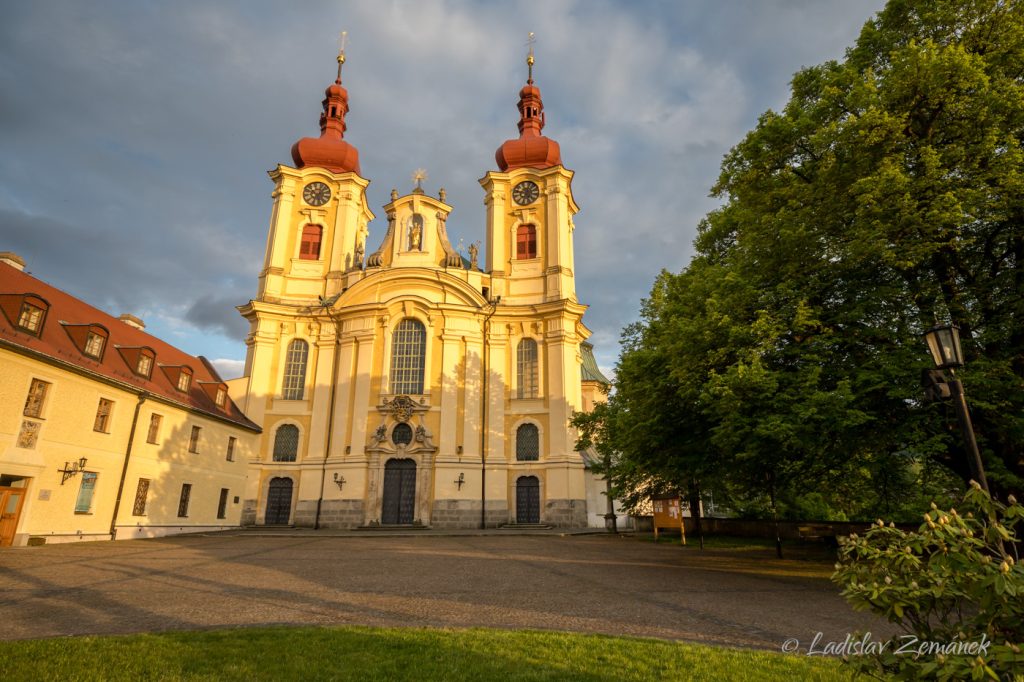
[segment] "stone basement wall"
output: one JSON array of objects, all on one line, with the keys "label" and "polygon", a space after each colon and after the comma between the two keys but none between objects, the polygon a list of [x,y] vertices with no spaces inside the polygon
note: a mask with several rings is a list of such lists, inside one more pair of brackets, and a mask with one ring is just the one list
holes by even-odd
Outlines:
[{"label": "stone basement wall", "polygon": [[257,517],[257,500],[253,499],[244,500],[240,523],[241,526],[251,526],[256,525]]},{"label": "stone basement wall", "polygon": [[585,500],[561,499],[547,500],[541,516],[541,522],[553,526],[561,528],[587,528],[587,513]]},{"label": "stone basement wall", "polygon": [[[324,500],[321,505],[320,522],[320,528],[350,529],[362,526],[364,521],[364,500]],[[316,510],[317,502],[313,500],[304,500],[297,503],[293,518],[293,525],[301,527],[314,527],[316,519]]]},{"label": "stone basement wall", "polygon": [[[434,500],[429,527],[439,529],[470,529],[479,528],[481,515],[480,510],[480,500],[446,500]],[[504,500],[487,502],[486,519],[487,528],[496,527],[508,521],[508,507]]]}]

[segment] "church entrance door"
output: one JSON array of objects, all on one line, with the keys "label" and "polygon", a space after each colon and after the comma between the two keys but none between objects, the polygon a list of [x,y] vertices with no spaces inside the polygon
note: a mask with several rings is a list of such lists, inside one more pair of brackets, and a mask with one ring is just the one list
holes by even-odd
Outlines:
[{"label": "church entrance door", "polygon": [[535,524],[540,523],[540,510],[539,479],[533,475],[517,478],[516,489],[516,522],[522,524]]},{"label": "church entrance door", "polygon": [[293,483],[290,478],[277,477],[271,479],[268,490],[265,520],[265,525],[279,525],[289,523]]},{"label": "church entrance door", "polygon": [[387,525],[412,524],[414,520],[415,501],[416,467],[415,461],[411,459],[390,459],[385,466],[384,483],[382,509],[382,523]]}]

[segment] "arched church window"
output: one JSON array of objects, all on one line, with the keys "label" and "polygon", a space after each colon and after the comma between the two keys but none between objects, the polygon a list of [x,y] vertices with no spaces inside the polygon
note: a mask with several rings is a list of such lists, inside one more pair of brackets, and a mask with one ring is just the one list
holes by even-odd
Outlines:
[{"label": "arched church window", "polygon": [[286,356],[282,395],[285,400],[301,400],[304,396],[304,389],[308,351],[308,344],[300,339],[295,339],[289,344]]},{"label": "arched church window", "polygon": [[516,251],[517,255],[517,259],[532,259],[537,257],[536,230],[534,225],[526,224],[528,225],[520,225],[517,229],[517,246]]},{"label": "arched church window", "polygon": [[538,351],[536,341],[530,338],[524,338],[519,343],[517,349],[517,398],[522,399],[536,398],[538,394]]},{"label": "arched church window", "polygon": [[296,462],[298,445],[299,431],[296,425],[286,424],[279,427],[276,432],[274,442],[273,457],[273,461],[280,462]]},{"label": "arched church window", "polygon": [[539,458],[539,432],[537,426],[531,423],[527,423],[519,426],[516,433],[516,459],[519,461],[537,461]]},{"label": "arched church window", "polygon": [[319,225],[306,224],[303,229],[300,247],[300,259],[317,260],[320,258],[320,253],[322,233],[322,229]]},{"label": "arched church window", "polygon": [[423,393],[426,345],[426,332],[422,323],[413,319],[405,319],[400,322],[393,333],[392,342],[390,382],[392,393],[397,395],[404,394],[418,395]]}]

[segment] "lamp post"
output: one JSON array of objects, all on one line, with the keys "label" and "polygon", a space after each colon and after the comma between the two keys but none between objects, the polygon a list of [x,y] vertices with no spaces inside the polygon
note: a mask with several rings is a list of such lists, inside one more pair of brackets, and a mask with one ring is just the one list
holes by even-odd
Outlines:
[{"label": "lamp post", "polygon": [[[958,326],[952,324],[935,326],[924,335],[937,370],[932,376],[934,382],[945,384],[949,389],[949,394],[955,405],[972,472],[972,476],[988,494],[989,489],[973,428],[962,384],[955,374],[955,370],[964,366]],[[947,377],[943,370],[949,370]]]}]

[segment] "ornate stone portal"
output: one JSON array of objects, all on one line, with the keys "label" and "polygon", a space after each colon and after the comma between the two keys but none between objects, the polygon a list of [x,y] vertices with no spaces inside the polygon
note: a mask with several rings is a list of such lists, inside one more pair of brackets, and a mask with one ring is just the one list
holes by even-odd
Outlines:
[{"label": "ornate stone portal", "polygon": [[[384,476],[386,463],[392,459],[411,459],[416,465],[415,507],[414,524],[429,525],[434,473],[434,457],[438,449],[433,443],[433,436],[424,422],[424,414],[430,410],[429,406],[415,401],[407,395],[400,395],[384,401],[376,407],[381,420],[369,440],[366,449],[369,467],[365,526],[381,524],[384,498]],[[415,419],[415,428],[409,423]]]}]

